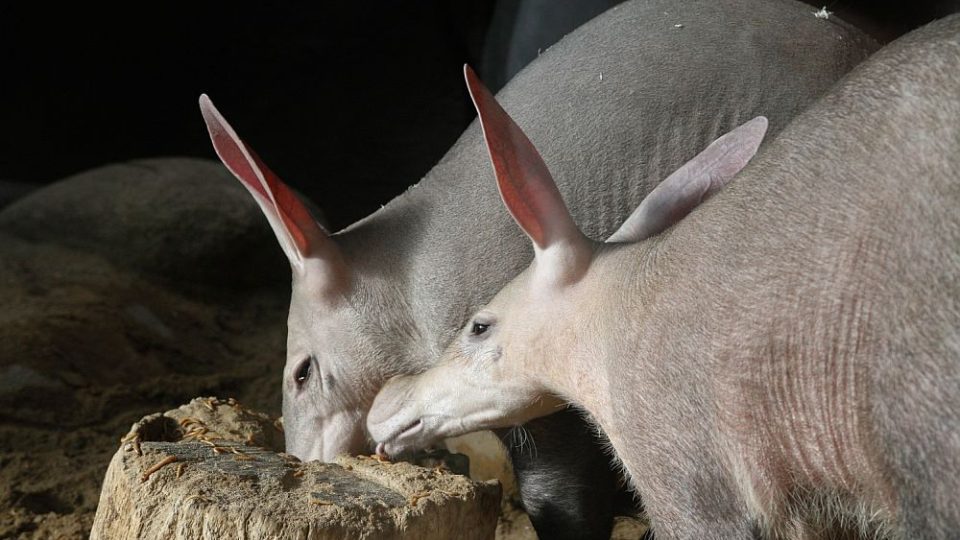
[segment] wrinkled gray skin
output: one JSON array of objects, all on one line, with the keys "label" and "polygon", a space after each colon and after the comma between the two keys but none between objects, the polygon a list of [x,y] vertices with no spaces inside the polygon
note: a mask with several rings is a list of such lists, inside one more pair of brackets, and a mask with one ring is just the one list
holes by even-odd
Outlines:
[{"label": "wrinkled gray skin", "polygon": [[[381,418],[403,393],[406,408],[428,407],[455,392],[456,416],[445,420],[462,431],[477,417],[483,400],[471,388],[500,392],[497,411],[482,404],[484,426],[508,424],[537,412],[536,402],[556,393],[583,405],[604,431],[647,507],[657,538],[831,537],[828,528],[861,529],[867,537],[953,539],[960,528],[960,49],[960,16],[953,16],[907,35],[874,56],[786,129],[731,184],[665,233],[635,244],[597,244],[570,237],[563,244],[587,255],[579,269],[571,257],[541,256],[473,318],[490,324],[482,336],[471,335],[471,323],[450,346],[443,363],[417,377],[395,379],[381,391],[369,418]],[[563,287],[542,280],[547,266],[551,275],[564,275]]]},{"label": "wrinkled gray skin", "polygon": [[[499,94],[503,104],[540,148],[577,220],[591,238],[606,238],[661,178],[721,134],[755,115],[767,115],[773,134],[874,48],[872,41],[840,21],[816,19],[808,5],[783,0],[656,0],[627,2],[598,17],[545,52]],[[418,373],[432,366],[468,316],[531,261],[531,249],[499,202],[479,128],[473,124],[423,181],[372,215],[329,238],[342,264],[305,264],[295,270],[289,320],[288,359],[283,375],[284,413],[288,452],[304,459],[331,459],[338,453],[370,450],[364,428],[366,412],[385,381],[394,375]],[[601,537],[610,532],[614,475],[593,434],[572,411],[532,426],[537,453],[513,450],[522,499],[542,536]],[[310,376],[297,382],[306,365]]]}]

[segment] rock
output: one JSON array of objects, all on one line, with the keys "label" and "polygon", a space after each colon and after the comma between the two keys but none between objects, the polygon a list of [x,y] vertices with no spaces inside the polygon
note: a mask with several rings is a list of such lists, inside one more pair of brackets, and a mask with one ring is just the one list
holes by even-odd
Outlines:
[{"label": "rock", "polygon": [[0,212],[0,231],[36,243],[54,244],[101,256],[119,268],[127,268],[161,281],[176,290],[235,289],[271,285],[282,291],[289,288],[289,267],[266,220],[252,198],[222,165],[211,161],[189,158],[159,158],[110,165],[78,174],[36,191],[12,203]]},{"label": "rock", "polygon": [[430,470],[407,463],[382,462],[372,457],[341,457],[334,463],[300,462],[291,456],[276,452],[282,442],[280,427],[265,415],[247,410],[234,401],[199,398],[178,409],[148,416],[136,424],[112,459],[105,480],[90,539],[163,538],[414,538],[419,539],[494,538],[500,507],[500,488],[497,482],[478,483],[439,467]]},{"label": "rock", "polygon": [[16,182],[0,180],[0,209],[25,195],[38,187],[36,184],[21,182]]}]

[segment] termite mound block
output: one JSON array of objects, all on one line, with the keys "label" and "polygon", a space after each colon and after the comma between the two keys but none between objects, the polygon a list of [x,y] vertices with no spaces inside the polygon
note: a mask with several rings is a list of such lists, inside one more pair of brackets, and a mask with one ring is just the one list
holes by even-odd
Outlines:
[{"label": "termite mound block", "polygon": [[171,539],[272,538],[444,539],[448,538],[493,539],[500,510],[500,485],[496,482],[475,482],[443,467],[425,468],[402,462],[382,462],[372,457],[340,457],[335,463],[303,462],[277,451],[282,447],[282,427],[265,415],[250,411],[233,402],[199,397],[187,405],[165,413],[150,415],[134,425],[113,457],[105,478],[90,539],[167,538]]}]

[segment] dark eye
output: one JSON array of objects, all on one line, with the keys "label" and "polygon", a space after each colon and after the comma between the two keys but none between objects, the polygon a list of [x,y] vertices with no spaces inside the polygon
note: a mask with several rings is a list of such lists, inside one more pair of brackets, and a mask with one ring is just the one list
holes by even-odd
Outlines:
[{"label": "dark eye", "polygon": [[478,322],[473,322],[471,329],[471,334],[476,336],[484,334],[488,329],[490,325]]},{"label": "dark eye", "polygon": [[297,369],[295,373],[295,380],[298,385],[302,385],[309,378],[311,370],[311,359],[307,358],[301,362]]}]

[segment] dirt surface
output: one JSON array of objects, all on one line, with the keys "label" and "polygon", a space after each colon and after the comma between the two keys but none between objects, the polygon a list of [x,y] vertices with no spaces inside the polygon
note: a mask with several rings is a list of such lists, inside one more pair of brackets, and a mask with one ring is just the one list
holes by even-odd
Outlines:
[{"label": "dirt surface", "polygon": [[[51,256],[70,265],[71,272],[54,281],[31,279],[28,289],[14,294],[4,285],[0,326],[0,538],[86,538],[96,508],[100,484],[119,437],[140,416],[204,394],[236,395],[249,404],[276,413],[279,403],[277,378],[284,344],[284,306],[269,295],[233,305],[215,306],[189,300],[116,271],[101,261],[62,250],[27,246],[0,236],[4,257],[0,262],[0,271],[7,280],[11,269],[35,276],[30,265],[10,269],[6,255],[20,250]],[[91,282],[94,276],[110,278],[110,287]],[[261,331],[252,334],[244,331],[250,322]],[[157,339],[157,335],[169,332],[169,339]]]}]

